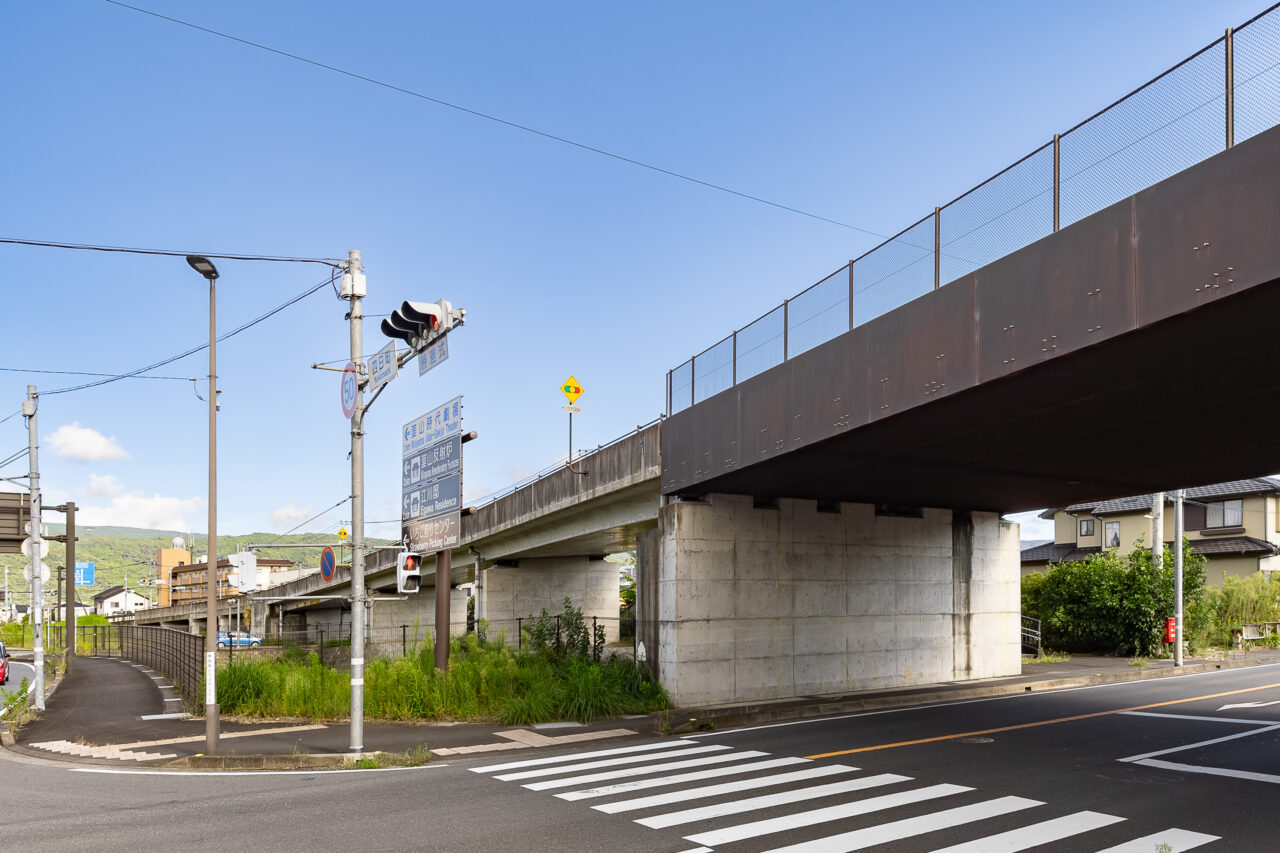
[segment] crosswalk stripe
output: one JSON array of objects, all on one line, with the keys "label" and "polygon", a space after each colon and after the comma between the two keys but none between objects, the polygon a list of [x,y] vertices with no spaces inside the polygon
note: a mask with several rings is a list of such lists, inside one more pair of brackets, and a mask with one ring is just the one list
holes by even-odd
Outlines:
[{"label": "crosswalk stripe", "polygon": [[742,824],[712,831],[685,836],[686,840],[714,848],[722,844],[782,831],[850,817],[899,806],[970,791],[973,788],[948,784],[940,784],[927,787],[850,802],[815,810]]},{"label": "crosswalk stripe", "polygon": [[[503,781],[513,781],[544,776],[590,770],[623,765],[635,764],[668,757],[668,753],[660,753],[656,755],[650,754],[635,755],[618,758],[611,758],[570,765],[538,768],[500,775],[494,777]],[[681,757],[696,754],[728,751],[730,747],[722,745],[711,745],[682,750],[678,753]]]},{"label": "crosswalk stripe", "polygon": [[1014,853],[1123,821],[1125,818],[1089,811],[1084,811],[1004,832],[973,841],[950,846],[933,851],[933,853]]},{"label": "crosswalk stripe", "polygon": [[1160,845],[1165,845],[1169,853],[1181,853],[1220,839],[1220,837],[1176,828],[1171,828],[1163,831],[1098,851],[1098,853],[1151,853],[1152,850],[1161,849]]},{"label": "crosswalk stripe", "polygon": [[647,773],[688,768],[710,764],[720,763],[767,755],[763,752],[747,751],[702,757],[639,768],[627,768],[565,779],[560,779],[526,784],[522,787],[532,790],[546,790],[554,788],[569,787],[624,777],[636,772]]},{"label": "crosswalk stripe", "polygon": [[580,753],[576,753],[470,768],[472,772],[481,773],[497,772],[525,767],[541,766],[556,763],[563,763],[585,759],[628,754],[639,752],[677,748],[684,748],[697,745],[696,741],[680,740],[678,741],[668,741]]},{"label": "crosswalk stripe", "polygon": [[1045,804],[1039,801],[1009,796],[972,805],[959,807],[917,817],[904,819],[776,849],[767,853],[849,853],[869,847],[1010,813]]},{"label": "crosswalk stripe", "polygon": [[[629,780],[625,782],[553,795],[558,798],[572,801],[635,791],[652,788],[760,771],[799,764],[811,764],[810,760],[796,757],[786,757],[725,767],[720,767],[680,774],[650,778]],[[849,767],[849,771],[859,768]]]},{"label": "crosswalk stripe", "polygon": [[738,793],[743,791],[851,772],[857,769],[846,765],[833,764],[818,766],[796,771],[672,792],[599,805],[592,808],[605,813],[618,813],[725,794]]},{"label": "crosswalk stripe", "polygon": [[893,774],[877,775],[804,788],[797,788],[772,794],[678,811],[641,819],[635,822],[653,828],[662,828],[788,804],[827,797],[910,780],[910,778]]}]

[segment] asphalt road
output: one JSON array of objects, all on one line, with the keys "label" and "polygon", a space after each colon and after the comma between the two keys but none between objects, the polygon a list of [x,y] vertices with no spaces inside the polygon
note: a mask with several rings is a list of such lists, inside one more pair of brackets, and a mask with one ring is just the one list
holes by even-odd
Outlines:
[{"label": "asphalt road", "polygon": [[7,699],[9,695],[17,692],[24,678],[29,682],[33,681],[35,671],[33,665],[10,659],[8,683],[0,688],[0,703]]},{"label": "asphalt road", "polygon": [[664,853],[705,850],[751,853],[775,849],[977,853],[1034,848],[1039,851],[1159,850],[1280,850],[1280,666],[1259,667],[875,713],[616,745],[603,743],[571,751],[539,751],[381,771],[204,774],[51,764],[0,751],[0,800],[7,804],[2,848],[73,850],[178,849],[191,846],[252,850],[605,851]]}]

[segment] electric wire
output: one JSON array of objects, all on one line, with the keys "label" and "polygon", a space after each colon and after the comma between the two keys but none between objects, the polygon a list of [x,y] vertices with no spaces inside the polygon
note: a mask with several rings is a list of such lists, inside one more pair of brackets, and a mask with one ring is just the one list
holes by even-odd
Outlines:
[{"label": "electric wire", "polygon": [[182,257],[197,256],[214,259],[295,263],[309,263],[325,265],[334,268],[342,268],[342,262],[328,259],[280,256],[203,252],[114,246],[74,243],[58,241],[46,241],[18,238],[0,237],[0,243],[7,244],[103,252]]},{"label": "electric wire", "polygon": [[296,525],[288,531],[282,533],[261,547],[267,547],[292,533],[307,524],[323,516],[352,499],[348,496],[331,506],[325,509],[313,516]]},{"label": "electric wire", "polygon": [[[77,385],[41,392],[41,395],[63,394],[100,386],[124,379],[138,377],[139,375],[166,365],[202,351],[208,348],[208,344],[204,343],[181,353],[135,370],[120,374],[110,375],[106,378]],[[300,294],[254,319],[218,337],[216,342],[222,342],[252,327],[327,286],[330,282],[327,278]],[[184,381],[190,381],[188,376]]]},{"label": "electric wire", "polygon": [[[37,369],[0,367],[0,372],[6,372],[30,374],[65,375],[70,375],[104,377],[113,377],[119,374],[80,371]],[[149,379],[190,381],[192,377],[162,376],[138,376],[133,378]]]},{"label": "electric wire", "polygon": [[884,235],[847,223],[684,174],[601,148],[590,145],[406,88],[266,45],[116,0],[104,0],[111,4],[309,65],[383,88],[572,147],[723,193],[882,239]]}]

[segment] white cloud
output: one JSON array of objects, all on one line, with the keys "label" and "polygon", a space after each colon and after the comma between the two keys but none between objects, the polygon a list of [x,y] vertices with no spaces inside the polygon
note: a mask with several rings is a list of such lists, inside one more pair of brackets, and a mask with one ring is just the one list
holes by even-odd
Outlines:
[{"label": "white cloud", "polygon": [[108,437],[90,428],[80,426],[79,421],[59,427],[53,434],[44,437],[46,442],[58,455],[81,461],[102,461],[128,458],[128,454],[116,441],[114,437]]},{"label": "white cloud", "polygon": [[208,506],[203,498],[181,498],[156,495],[147,498],[138,492],[122,495],[115,495],[108,506],[84,506],[77,509],[77,522],[84,525],[105,526],[121,526],[182,531],[194,529],[191,521],[197,518],[194,514]]},{"label": "white cloud", "polygon": [[124,490],[124,485],[118,478],[112,475],[105,475],[89,474],[89,484],[82,489],[81,493],[86,496],[100,496],[111,497],[121,494]]},{"label": "white cloud", "polygon": [[1021,528],[1020,533],[1021,540],[1029,541],[1040,540],[1053,540],[1055,532],[1053,519],[1039,519],[1039,511],[1029,511],[1025,512],[1008,514],[1004,519],[1019,523]]},{"label": "white cloud", "polygon": [[290,529],[314,515],[312,506],[300,507],[294,504],[289,504],[278,508],[272,513],[272,522],[276,532],[283,532]]}]

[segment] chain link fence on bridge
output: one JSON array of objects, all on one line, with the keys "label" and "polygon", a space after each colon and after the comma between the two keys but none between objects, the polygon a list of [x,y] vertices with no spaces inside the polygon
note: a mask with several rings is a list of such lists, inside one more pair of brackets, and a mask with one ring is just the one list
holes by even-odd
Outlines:
[{"label": "chain link fence on bridge", "polygon": [[933,211],[868,252],[667,373],[667,415],[673,414],[888,312],[1138,192],[1280,123],[1280,13],[1275,5],[1086,120],[1061,133],[999,173]]}]

